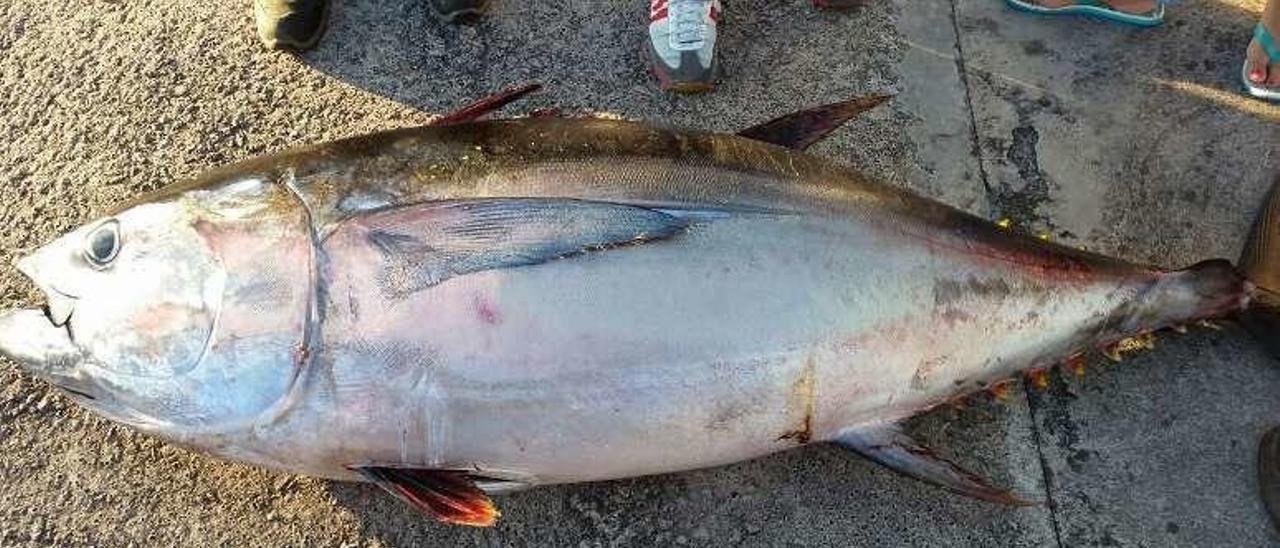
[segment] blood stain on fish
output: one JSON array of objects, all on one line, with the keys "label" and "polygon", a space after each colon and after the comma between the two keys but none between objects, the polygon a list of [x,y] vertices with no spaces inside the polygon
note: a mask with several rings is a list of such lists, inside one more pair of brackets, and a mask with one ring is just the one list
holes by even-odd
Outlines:
[{"label": "blood stain on fish", "polygon": [[795,428],[782,434],[777,440],[793,440],[799,444],[806,444],[813,438],[813,426],[816,403],[816,374],[814,361],[812,357],[807,360],[799,377],[794,381],[788,394],[787,405],[788,414],[796,424]]},{"label": "blood stain on fish", "polygon": [[501,323],[501,315],[498,309],[485,297],[481,295],[474,295],[472,302],[472,307],[480,321],[489,325],[497,325]]}]

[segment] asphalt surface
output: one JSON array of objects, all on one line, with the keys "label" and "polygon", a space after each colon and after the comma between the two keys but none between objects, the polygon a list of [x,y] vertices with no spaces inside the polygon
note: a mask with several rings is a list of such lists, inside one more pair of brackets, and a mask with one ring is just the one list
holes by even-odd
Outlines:
[{"label": "asphalt surface", "polygon": [[[248,2],[10,0],[0,5],[0,227],[0,309],[40,301],[35,289],[8,266],[19,255],[119,201],[223,163],[300,144],[427,122],[437,113],[513,83],[540,80],[547,91],[507,110],[511,115],[551,106],[727,132],[808,105],[872,93],[896,93],[893,103],[867,114],[813,149],[886,181],[1069,244],[1170,267],[1238,254],[1254,209],[1280,168],[1280,109],[1238,95],[1239,64],[1262,0],[1225,0],[1175,4],[1163,28],[1139,30],[1084,19],[1040,19],[1008,11],[999,0],[876,1],[847,13],[818,12],[802,1],[733,0],[720,42],[725,74],[718,92],[702,97],[675,97],[657,90],[643,65],[645,7],[641,1],[496,2],[494,13],[474,26],[444,26],[418,1],[335,2],[330,31],[319,49],[300,57],[264,51],[255,42]],[[912,421],[909,429],[931,447],[1042,504],[1003,509],[913,482],[832,447],[815,446],[718,469],[614,482],[547,488],[496,498],[505,516],[496,528],[479,530],[436,525],[369,486],[332,483],[226,463],[162,443],[95,418],[6,362],[0,365],[0,545],[218,545],[887,546],[1260,546],[1280,544],[1256,498],[1252,450],[1260,431],[1280,418],[1280,363],[1238,327],[1162,335],[1155,349],[1114,365],[1096,356],[1083,379],[1055,371],[1049,390],[1019,389],[1007,403],[981,398],[965,409],[936,411]]]}]

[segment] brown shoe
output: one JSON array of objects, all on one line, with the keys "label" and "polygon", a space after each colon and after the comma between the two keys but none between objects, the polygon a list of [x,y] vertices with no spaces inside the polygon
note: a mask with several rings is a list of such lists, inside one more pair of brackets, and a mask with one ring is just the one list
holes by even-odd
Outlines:
[{"label": "brown shoe", "polygon": [[254,0],[254,11],[258,36],[265,46],[272,49],[287,49],[300,51],[313,48],[322,36],[327,25],[328,9],[328,0]]}]

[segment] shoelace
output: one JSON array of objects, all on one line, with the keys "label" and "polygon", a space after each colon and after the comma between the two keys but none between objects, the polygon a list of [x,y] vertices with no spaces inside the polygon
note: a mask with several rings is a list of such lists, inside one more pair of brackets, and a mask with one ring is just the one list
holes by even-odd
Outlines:
[{"label": "shoelace", "polygon": [[673,30],[669,38],[671,48],[678,51],[695,50],[702,48],[706,39],[707,25],[705,18],[709,8],[710,0],[674,0],[668,5]]}]

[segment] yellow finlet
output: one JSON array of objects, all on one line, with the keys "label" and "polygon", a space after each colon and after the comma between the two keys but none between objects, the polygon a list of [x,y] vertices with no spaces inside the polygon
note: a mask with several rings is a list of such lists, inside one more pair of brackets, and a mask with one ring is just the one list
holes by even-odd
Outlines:
[{"label": "yellow finlet", "polygon": [[1107,357],[1113,361],[1119,362],[1124,354],[1142,350],[1153,350],[1155,347],[1155,336],[1151,331],[1122,339],[1104,348],[1103,352]]},{"label": "yellow finlet", "polygon": [[1033,385],[1038,389],[1043,390],[1047,388],[1049,383],[1048,370],[1041,368],[1037,368],[1028,371],[1027,374]]},{"label": "yellow finlet", "polygon": [[1015,381],[1011,378],[998,381],[989,386],[988,391],[999,400],[1004,401],[1008,401]]},{"label": "yellow finlet", "polygon": [[1077,355],[1068,358],[1064,365],[1068,370],[1073,372],[1078,377],[1082,377],[1085,375],[1086,361],[1083,355]]},{"label": "yellow finlet", "polygon": [[1110,360],[1117,363],[1122,361],[1122,355],[1118,349],[1118,344],[1114,344],[1106,347],[1102,349],[1102,353]]}]

